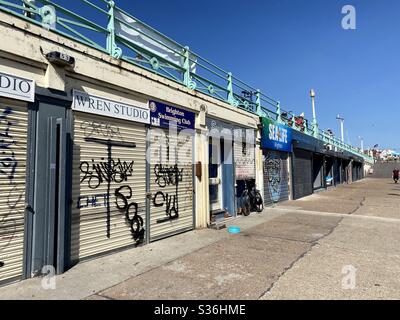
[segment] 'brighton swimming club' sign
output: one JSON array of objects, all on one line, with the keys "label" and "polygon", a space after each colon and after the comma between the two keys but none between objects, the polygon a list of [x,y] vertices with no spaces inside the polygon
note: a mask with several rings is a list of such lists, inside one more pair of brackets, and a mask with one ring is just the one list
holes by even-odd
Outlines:
[{"label": "'brighton swimming club' sign", "polygon": [[149,106],[151,114],[151,125],[158,127],[169,128],[170,125],[175,124],[178,130],[187,129],[195,130],[195,113],[175,107],[167,105],[166,104],[154,101],[149,101]]},{"label": "'brighton swimming club' sign", "polygon": [[261,144],[263,149],[268,149],[287,152],[291,152],[292,144],[292,132],[290,128],[284,125],[275,122],[269,119],[263,117],[262,120],[263,129],[262,134],[262,139]]},{"label": "'brighton swimming club' sign", "polygon": [[0,72],[0,96],[20,100],[31,102],[34,102],[35,90],[35,83],[33,80],[25,79],[20,77],[14,76]]},{"label": "'brighton swimming club' sign", "polygon": [[136,106],[130,105],[120,102],[111,100],[101,97],[94,96],[87,93],[74,90],[73,93],[73,100],[72,109],[78,111],[109,117],[125,120],[148,124],[150,124],[150,112],[146,104],[138,102]]}]

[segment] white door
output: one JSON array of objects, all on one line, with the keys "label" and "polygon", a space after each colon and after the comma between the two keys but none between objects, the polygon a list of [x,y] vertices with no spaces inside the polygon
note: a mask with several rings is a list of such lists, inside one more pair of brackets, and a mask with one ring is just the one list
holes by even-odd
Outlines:
[{"label": "white door", "polygon": [[209,147],[209,185],[210,207],[211,211],[216,211],[222,209],[222,183],[221,152],[221,143],[220,139],[214,139],[210,138]]}]

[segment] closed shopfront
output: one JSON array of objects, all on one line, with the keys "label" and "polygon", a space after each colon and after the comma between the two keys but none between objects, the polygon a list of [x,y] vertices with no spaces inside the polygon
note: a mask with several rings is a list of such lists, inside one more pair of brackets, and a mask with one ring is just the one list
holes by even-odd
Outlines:
[{"label": "closed shopfront", "polygon": [[349,183],[351,178],[350,175],[351,171],[350,166],[350,161],[346,159],[342,159],[341,173],[341,177],[342,183]]},{"label": "closed shopfront", "polygon": [[236,180],[255,180],[255,135],[253,130],[239,129],[234,129],[234,150],[235,170],[235,174]]},{"label": "closed shopfront", "polygon": [[313,166],[312,162],[313,158],[312,152],[300,149],[294,148],[293,153],[293,160],[292,164],[293,172],[292,176],[293,182],[293,197],[295,200],[312,194],[313,192],[313,171],[312,173]]},{"label": "closed shopfront", "polygon": [[26,182],[27,172],[28,109],[27,102],[15,100],[34,101],[34,87],[35,85],[33,81],[24,79],[6,74],[0,73],[0,170],[0,283],[23,276],[25,225]]},{"label": "closed shopfront", "polygon": [[146,219],[146,125],[150,122],[149,111],[145,103],[138,102],[135,106],[125,104],[75,91],[73,105],[74,113],[73,160],[72,203],[71,259],[74,261],[119,249],[142,243],[145,238],[148,225]]},{"label": "closed shopfront", "polygon": [[154,101],[149,101],[152,127],[150,131],[151,142],[150,155],[150,192],[151,196],[150,207],[150,217],[149,232],[151,241],[157,240],[175,234],[194,229],[194,181],[193,165],[195,148],[194,143],[195,113]]},{"label": "closed shopfront", "polygon": [[292,149],[292,137],[290,128],[281,124],[276,123],[271,120],[262,117],[262,124],[263,126],[261,146],[263,150],[263,163],[264,185],[264,200],[265,206],[284,201],[289,200],[289,154]]},{"label": "closed shopfront", "polygon": [[314,154],[313,157],[313,186],[314,190],[317,190],[325,187],[325,183],[324,181],[325,177],[324,170],[324,156],[320,154]]},{"label": "closed shopfront", "polygon": [[333,164],[334,180],[334,184],[337,185],[341,184],[343,183],[342,178],[342,171],[341,167],[342,163],[342,159],[340,158],[336,158],[335,156]]},{"label": "closed shopfront", "polygon": [[288,158],[288,154],[281,152],[266,150],[264,150],[264,201],[265,205],[269,205],[280,202],[284,201],[289,200],[289,177]]},{"label": "closed shopfront", "polygon": [[0,97],[0,282],[4,280],[17,277],[21,277],[23,269],[24,232],[25,218],[25,188],[26,174],[27,140],[28,115],[27,106],[20,107],[13,103],[4,103]]},{"label": "closed shopfront", "polygon": [[357,181],[363,178],[362,175],[363,175],[362,171],[362,163],[354,161],[352,163],[352,178],[353,182]]},{"label": "closed shopfront", "polygon": [[354,160],[352,163],[352,182],[358,181],[357,180],[357,164]]},{"label": "closed shopfront", "polygon": [[236,189],[236,200],[237,206],[239,213],[241,213],[242,201],[242,194],[245,189],[251,190],[255,185],[255,135],[254,130],[248,129],[234,129],[234,152],[233,150],[234,158],[235,171]]}]

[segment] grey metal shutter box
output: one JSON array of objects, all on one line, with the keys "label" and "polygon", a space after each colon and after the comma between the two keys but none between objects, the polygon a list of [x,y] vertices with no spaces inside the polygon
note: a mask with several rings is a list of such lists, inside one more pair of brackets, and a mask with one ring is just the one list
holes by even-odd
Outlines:
[{"label": "grey metal shutter box", "polygon": [[265,205],[273,205],[271,204],[289,200],[289,192],[288,159],[288,153],[281,152],[268,150],[263,150],[264,160],[263,166],[264,174],[264,201]]},{"label": "grey metal shutter box", "polygon": [[293,177],[292,179],[293,183],[294,199],[298,199],[313,194],[312,167],[312,153],[304,150],[298,149],[294,149],[293,156]]},{"label": "grey metal shutter box", "polygon": [[150,130],[151,134],[150,159],[150,188],[151,192],[150,211],[150,240],[154,241],[182,232],[194,229],[194,211],[193,174],[194,140],[192,135],[180,133],[176,136],[170,136],[167,129],[156,128]]},{"label": "grey metal shutter box", "polygon": [[24,235],[25,213],[25,196],[26,174],[27,144],[28,112],[26,107],[19,106],[0,103],[0,282],[22,276],[23,270]]},{"label": "grey metal shutter box", "polygon": [[72,204],[71,257],[73,261],[138,244],[145,238],[146,220],[146,129],[145,125],[133,122],[96,116],[75,112],[74,117],[73,177]]}]

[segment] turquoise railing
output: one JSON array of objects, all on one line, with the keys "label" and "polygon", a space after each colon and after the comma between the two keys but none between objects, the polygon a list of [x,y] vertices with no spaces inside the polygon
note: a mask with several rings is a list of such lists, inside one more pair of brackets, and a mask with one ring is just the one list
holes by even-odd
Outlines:
[{"label": "turquoise railing", "polygon": [[[187,47],[183,46],[159,32],[115,5],[114,1],[100,0],[79,0],[71,1],[71,9],[60,6],[56,1],[44,0],[0,0],[0,10],[16,16],[106,53],[115,58],[120,59],[139,66],[164,77],[186,86],[190,89],[198,91],[251,113],[269,118],[291,126],[295,130],[302,131],[306,134],[314,136],[329,144],[361,156],[368,162],[373,162],[372,158],[363,154],[357,149],[321,131],[317,132],[310,122],[306,120],[305,128],[298,127],[294,121],[295,115],[282,109],[280,103],[251,86],[209,61],[194,52]],[[121,36],[116,30],[116,24],[132,30],[143,39],[175,55],[183,63],[177,63],[159,54]],[[142,27],[135,27],[119,17],[121,14],[138,23]],[[191,66],[195,65],[195,69]]]}]

